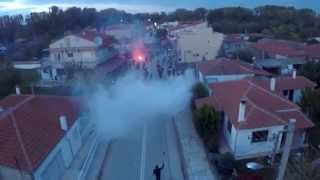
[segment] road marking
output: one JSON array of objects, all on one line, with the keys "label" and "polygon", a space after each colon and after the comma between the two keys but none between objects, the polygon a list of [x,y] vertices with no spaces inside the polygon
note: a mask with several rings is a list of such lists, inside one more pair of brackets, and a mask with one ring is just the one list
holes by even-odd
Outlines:
[{"label": "road marking", "polygon": [[146,133],[147,135],[146,126],[146,122],[143,127],[142,143],[141,159],[140,172],[140,180],[144,180],[145,176],[145,165],[146,161],[145,163],[146,155]]}]

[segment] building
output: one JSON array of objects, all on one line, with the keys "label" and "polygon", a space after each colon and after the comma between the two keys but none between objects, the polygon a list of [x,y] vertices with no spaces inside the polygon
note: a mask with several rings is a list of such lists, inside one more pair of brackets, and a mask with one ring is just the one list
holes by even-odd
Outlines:
[{"label": "building", "polygon": [[272,91],[280,96],[282,96],[291,101],[297,104],[300,100],[302,91],[303,91],[307,88],[312,88],[310,89],[316,88],[317,84],[302,76],[298,76],[296,75],[296,71],[294,71],[291,76],[282,76],[270,78],[253,78],[251,81],[260,86],[271,91]]},{"label": "building", "polygon": [[305,51],[306,59],[309,61],[316,62],[320,62],[320,44],[312,44],[314,45],[309,45],[305,47]]},{"label": "building", "polygon": [[280,40],[266,39],[262,39],[257,42],[251,44],[251,48],[256,52],[256,56],[258,59],[271,58],[275,58],[277,59],[286,58],[305,59],[305,53],[304,51],[305,45],[302,43],[291,41]]},{"label": "building", "polygon": [[228,57],[230,56],[230,57],[236,53],[240,50],[244,49],[250,46],[248,41],[250,38],[250,36],[243,34],[227,34],[229,35],[224,35],[223,45],[222,46],[223,54]]},{"label": "building", "polygon": [[50,54],[49,61],[43,62],[43,72],[50,75],[51,80],[57,80],[64,79],[66,75],[66,71],[71,68],[76,69],[94,69],[98,64],[102,63],[112,57],[115,53],[112,47],[113,43],[113,38],[104,34],[98,32],[94,30],[85,30],[78,34],[71,34],[67,35],[60,39],[54,42],[49,45],[49,50]]},{"label": "building", "polygon": [[266,71],[276,75],[285,75],[292,74],[294,70],[298,71],[302,66],[305,62],[304,60],[288,58],[277,59],[273,58],[268,58],[264,59],[256,59],[254,62],[254,66],[261,69],[266,70]]},{"label": "building", "polygon": [[278,94],[273,91],[260,86],[250,79],[238,80],[211,84],[212,95],[208,97],[196,100],[196,107],[200,108],[204,105],[209,105],[222,112],[221,125],[222,133],[220,147],[220,151],[232,153],[236,159],[243,159],[268,156],[275,152],[281,152],[285,141],[286,135],[285,131],[290,119],[296,119],[296,127],[293,142],[292,149],[298,149],[306,146],[306,133],[307,129],[315,125],[302,112],[299,106],[289,101],[284,97]]},{"label": "building", "polygon": [[109,35],[114,37],[116,39],[120,41],[128,40],[132,41],[131,40],[135,38],[135,33],[134,28],[135,30],[135,25],[133,24],[116,24],[118,25],[114,25],[105,27],[104,32]]},{"label": "building", "polygon": [[77,100],[70,97],[46,96],[20,95],[10,95],[0,101],[0,175],[1,179],[10,180],[57,180],[61,178],[66,169],[70,166],[72,161],[77,155],[77,153],[82,145],[82,138],[81,129],[86,126],[79,121],[80,113],[80,106]]},{"label": "building", "polygon": [[222,44],[223,36],[221,33],[214,32],[211,27],[210,28],[205,21],[200,23],[192,24],[187,26],[187,25],[180,27],[179,26],[173,30],[169,30],[169,38],[176,42],[177,57],[180,63],[188,63],[199,62],[209,60],[213,60],[217,56],[219,51]]},{"label": "building", "polygon": [[247,63],[241,61],[228,59],[224,58],[220,58],[210,61],[209,61],[197,63],[196,67],[197,71],[197,76],[200,82],[202,82],[206,84],[208,84],[216,82],[220,82],[243,79],[249,77],[266,76],[270,76],[271,74],[261,69],[255,68],[251,65]]}]

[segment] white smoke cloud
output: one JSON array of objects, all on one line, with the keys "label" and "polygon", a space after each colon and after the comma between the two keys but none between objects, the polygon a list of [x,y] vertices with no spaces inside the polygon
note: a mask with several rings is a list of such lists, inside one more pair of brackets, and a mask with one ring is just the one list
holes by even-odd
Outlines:
[{"label": "white smoke cloud", "polygon": [[159,115],[165,115],[169,116],[181,111],[184,107],[189,106],[189,102],[191,95],[191,88],[194,82],[194,80],[191,72],[187,72],[186,75],[164,80],[150,80],[146,81],[138,74],[131,72],[126,75],[122,78],[118,80],[116,84],[107,88],[100,84],[99,88],[88,97],[88,102],[90,109],[90,119],[96,123],[98,133],[104,137],[109,138],[115,138],[125,136],[133,127],[141,125],[145,122]]}]

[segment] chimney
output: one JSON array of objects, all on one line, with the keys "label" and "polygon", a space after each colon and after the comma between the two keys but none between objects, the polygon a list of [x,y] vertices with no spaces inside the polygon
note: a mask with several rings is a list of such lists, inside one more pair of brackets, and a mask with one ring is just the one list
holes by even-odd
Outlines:
[{"label": "chimney", "polygon": [[67,121],[66,116],[63,115],[59,117],[60,127],[62,130],[67,131],[68,129]]},{"label": "chimney", "polygon": [[295,79],[296,79],[297,73],[298,72],[294,69],[292,73],[292,78]]},{"label": "chimney", "polygon": [[21,95],[21,93],[19,85],[16,85],[15,89],[16,93],[16,95]]},{"label": "chimney", "polygon": [[271,91],[275,91],[276,85],[276,77],[275,79],[274,77],[270,79],[270,89]]},{"label": "chimney", "polygon": [[238,122],[246,121],[245,120],[245,116],[246,106],[246,102],[243,98],[240,102],[239,107],[238,118]]}]

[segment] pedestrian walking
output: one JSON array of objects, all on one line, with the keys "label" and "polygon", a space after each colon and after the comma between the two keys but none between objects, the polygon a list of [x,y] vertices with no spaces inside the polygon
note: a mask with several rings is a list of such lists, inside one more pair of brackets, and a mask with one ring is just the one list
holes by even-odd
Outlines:
[{"label": "pedestrian walking", "polygon": [[161,172],[164,168],[164,162],[160,168],[157,164],[153,170],[153,174],[156,178],[156,180],[161,180]]}]

